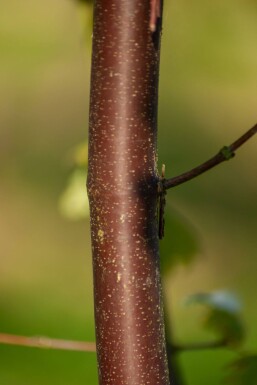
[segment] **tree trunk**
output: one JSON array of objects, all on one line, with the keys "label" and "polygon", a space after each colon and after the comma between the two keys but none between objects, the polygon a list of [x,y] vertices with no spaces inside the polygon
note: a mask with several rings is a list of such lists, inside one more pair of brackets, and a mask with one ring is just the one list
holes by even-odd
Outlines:
[{"label": "tree trunk", "polygon": [[94,281],[95,314],[97,353],[100,385],[169,385],[169,379],[166,350],[160,276],[157,216],[158,182],[156,145],[157,133],[157,109],[160,31],[161,20],[158,20],[156,32],[151,32],[149,27],[150,13],[150,0],[96,0],[94,11],[93,48],[91,83],[88,192],[90,204]]}]

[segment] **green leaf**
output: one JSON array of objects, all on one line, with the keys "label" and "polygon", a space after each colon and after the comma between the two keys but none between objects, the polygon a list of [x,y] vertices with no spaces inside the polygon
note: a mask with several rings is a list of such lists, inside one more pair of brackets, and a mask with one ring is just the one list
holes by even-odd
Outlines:
[{"label": "green leaf", "polygon": [[257,354],[252,354],[254,355],[245,355],[239,359],[236,360],[229,365],[230,372],[228,376],[225,381],[226,384],[233,385],[257,385]]},{"label": "green leaf", "polygon": [[180,215],[166,203],[165,210],[165,236],[160,242],[161,266],[162,273],[166,274],[172,270],[177,264],[187,264],[191,263],[199,250],[199,245],[195,230],[188,220]]},{"label": "green leaf", "polygon": [[59,200],[59,208],[62,215],[67,218],[71,220],[76,220],[85,218],[89,216],[89,207],[87,194],[86,189],[86,171],[83,169],[76,169],[69,178],[67,187],[64,191]]},{"label": "green leaf", "polygon": [[240,312],[241,306],[236,296],[226,291],[218,291],[210,293],[198,293],[189,297],[186,302],[187,304],[198,303],[207,306],[207,312],[204,319],[204,326],[218,334],[221,339],[225,341],[228,345],[235,346],[239,345],[243,341],[245,334],[245,330],[241,319]]}]

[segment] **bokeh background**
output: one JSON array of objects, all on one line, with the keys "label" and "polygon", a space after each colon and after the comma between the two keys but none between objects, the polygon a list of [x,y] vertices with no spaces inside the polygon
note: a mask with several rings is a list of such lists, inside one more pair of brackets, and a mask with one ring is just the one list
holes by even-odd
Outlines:
[{"label": "bokeh background", "polygon": [[[60,214],[59,201],[74,167],[71,154],[73,148],[87,138],[91,43],[92,10],[89,4],[79,4],[71,0],[7,0],[0,3],[0,278],[0,332],[28,335],[45,335],[50,337],[94,341],[91,256],[88,218],[80,221],[69,221]],[[224,145],[229,144],[257,121],[257,4],[255,0],[177,1],[166,0],[165,4],[160,83],[159,124],[159,163],[165,163],[167,176],[174,176],[202,162],[214,154]],[[257,142],[255,137],[239,150],[235,159],[184,185],[169,192],[168,204],[193,229],[197,242],[194,258],[188,265],[178,264],[163,278],[169,309],[172,314],[172,330],[179,343],[213,340],[214,336],[200,327],[205,312],[201,306],[183,307],[183,299],[192,293],[226,289],[236,293],[242,303],[242,311],[247,333],[243,351],[253,351],[257,349],[256,273],[257,269]],[[0,385],[97,385],[95,353],[66,352],[13,347],[0,345]],[[223,350],[181,353],[180,361],[184,377],[188,385],[223,384],[229,362],[237,356],[235,352]],[[171,243],[173,234],[167,225],[166,233]]]}]

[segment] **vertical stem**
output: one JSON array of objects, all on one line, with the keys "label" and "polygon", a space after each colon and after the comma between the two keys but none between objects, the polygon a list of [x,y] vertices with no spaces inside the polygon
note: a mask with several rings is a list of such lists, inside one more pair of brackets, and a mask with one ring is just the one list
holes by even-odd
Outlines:
[{"label": "vertical stem", "polygon": [[165,339],[159,263],[159,252],[156,217],[158,175],[156,169],[157,107],[159,62],[160,20],[154,33],[149,29],[150,7],[150,0],[95,0],[91,86],[89,143],[89,162],[88,191],[90,203],[92,246],[93,258],[96,337],[99,376],[99,385],[143,385],[169,385],[169,378]]}]

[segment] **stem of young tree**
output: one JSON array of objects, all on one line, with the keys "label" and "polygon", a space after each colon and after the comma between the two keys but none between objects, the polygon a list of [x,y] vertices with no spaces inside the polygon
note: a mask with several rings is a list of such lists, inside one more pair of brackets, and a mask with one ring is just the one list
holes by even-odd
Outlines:
[{"label": "stem of young tree", "polygon": [[156,214],[158,197],[158,176],[156,159],[158,77],[159,66],[161,18],[154,16],[156,27],[154,33],[149,26],[153,8],[149,0],[96,0],[94,7],[93,49],[92,64],[89,139],[89,165],[87,186],[90,204],[91,228],[93,262],[96,339],[99,379],[100,385],[169,385],[169,379],[164,324],[161,281],[160,277],[158,231]]}]

